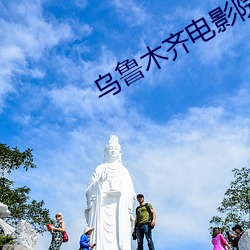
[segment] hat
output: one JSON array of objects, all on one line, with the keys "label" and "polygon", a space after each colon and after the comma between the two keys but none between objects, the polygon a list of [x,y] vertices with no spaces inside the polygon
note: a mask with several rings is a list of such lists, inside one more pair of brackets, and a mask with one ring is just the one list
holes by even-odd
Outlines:
[{"label": "hat", "polygon": [[243,231],[241,226],[237,224],[238,225],[236,225],[232,228],[233,232],[235,229],[240,229],[238,230]]},{"label": "hat", "polygon": [[92,227],[86,227],[84,231],[84,235],[85,234],[90,231],[93,231],[95,229]]},{"label": "hat", "polygon": [[144,195],[142,194],[137,194],[137,198],[141,198],[140,197],[144,198]]},{"label": "hat", "polygon": [[55,215],[55,216],[59,215],[63,217],[63,214],[61,212],[57,212]]}]

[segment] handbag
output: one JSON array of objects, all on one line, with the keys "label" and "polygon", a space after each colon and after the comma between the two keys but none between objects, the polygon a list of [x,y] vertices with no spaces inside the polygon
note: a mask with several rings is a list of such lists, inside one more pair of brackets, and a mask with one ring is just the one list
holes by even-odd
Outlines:
[{"label": "handbag", "polygon": [[69,237],[66,231],[65,231],[61,234],[63,234],[63,242],[68,242],[69,238]]},{"label": "handbag", "polygon": [[47,224],[46,227],[47,225],[47,230],[50,232],[52,232],[52,224]]}]

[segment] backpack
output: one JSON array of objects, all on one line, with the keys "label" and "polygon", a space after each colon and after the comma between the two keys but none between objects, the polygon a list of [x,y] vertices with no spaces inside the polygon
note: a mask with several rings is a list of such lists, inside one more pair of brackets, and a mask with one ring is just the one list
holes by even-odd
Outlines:
[{"label": "backpack", "polygon": [[[145,206],[147,210],[147,211],[149,214],[149,218],[148,223],[150,228],[153,229],[154,227],[155,226],[151,226],[151,223],[153,219],[153,215],[149,206],[148,207],[148,203],[146,203],[142,206]],[[138,217],[138,210],[140,207],[139,205],[136,209],[136,214]]]}]

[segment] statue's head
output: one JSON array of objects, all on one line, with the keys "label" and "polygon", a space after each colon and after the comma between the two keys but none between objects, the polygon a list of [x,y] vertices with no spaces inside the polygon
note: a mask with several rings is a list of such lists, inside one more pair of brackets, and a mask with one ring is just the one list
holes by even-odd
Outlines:
[{"label": "statue's head", "polygon": [[119,143],[119,138],[115,135],[111,135],[109,139],[109,141],[105,148],[104,153],[104,162],[113,162],[117,160],[119,161],[117,162],[121,162],[121,153],[122,155],[121,145]]}]

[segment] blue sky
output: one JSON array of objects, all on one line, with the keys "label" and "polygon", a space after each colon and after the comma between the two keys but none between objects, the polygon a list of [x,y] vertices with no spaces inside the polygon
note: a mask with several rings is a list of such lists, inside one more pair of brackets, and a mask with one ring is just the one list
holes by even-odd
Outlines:
[{"label": "blue sky", "polygon": [[[210,218],[214,215],[232,178],[231,169],[249,166],[250,154],[250,116],[249,59],[250,47],[248,42],[250,38],[248,8],[244,23],[238,14],[233,26],[226,26],[226,31],[220,33],[208,13],[218,7],[224,9],[226,0],[195,1],[155,1],[119,0],[103,1],[73,0],[69,2],[60,0],[14,1],[1,0],[0,5],[0,132],[1,142],[21,149],[32,148],[38,168],[27,173],[19,170],[10,177],[15,180],[17,186],[26,185],[32,189],[31,198],[43,199],[53,215],[60,210],[63,214],[71,240],[63,245],[62,249],[77,249],[80,236],[85,226],[84,213],[86,205],[85,188],[96,166],[103,161],[104,147],[110,134],[115,134],[119,136],[123,152],[123,162],[130,172],[137,193],[144,193],[147,201],[152,203],[157,214],[157,224],[153,235],[157,250],[196,249],[212,249],[211,240],[208,230]],[[118,62],[135,59],[145,77],[127,86],[115,69]],[[193,43],[185,30],[188,25],[204,17],[209,27],[215,32],[215,37],[206,42],[200,38]],[[122,90],[114,96],[111,92],[101,98],[95,80],[109,72],[114,80],[118,80]],[[189,53],[180,45],[176,45],[177,59],[173,61],[174,51],[167,52],[168,44],[161,42],[183,29],[181,39],[190,39],[185,43]],[[161,69],[152,61],[150,68],[147,72],[148,58],[140,59],[147,51],[147,45],[152,49],[162,46],[156,53],[169,59],[157,58]],[[50,242],[50,233],[45,233],[38,241],[37,250],[47,249]],[[211,31],[205,38],[213,36]],[[227,23],[232,24],[232,16]]]}]

